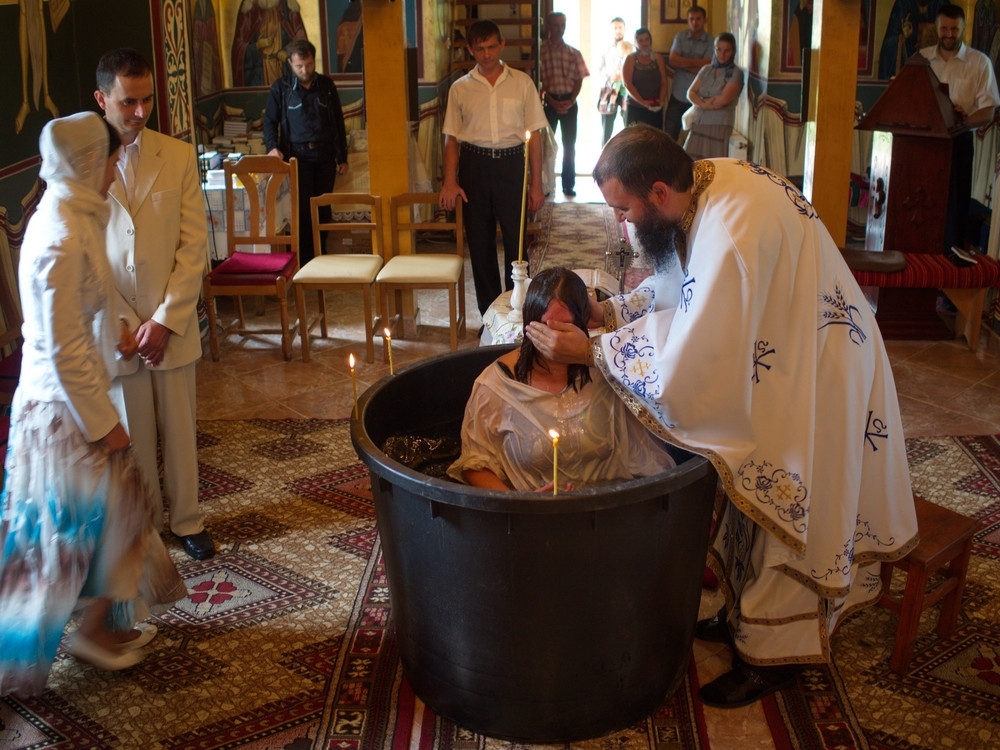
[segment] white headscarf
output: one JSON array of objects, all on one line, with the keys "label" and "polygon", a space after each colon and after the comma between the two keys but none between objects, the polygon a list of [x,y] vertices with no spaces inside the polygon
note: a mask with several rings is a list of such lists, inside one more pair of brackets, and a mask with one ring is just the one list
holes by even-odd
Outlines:
[{"label": "white headscarf", "polygon": [[110,208],[101,194],[109,157],[109,132],[106,123],[94,112],[84,112],[49,121],[43,129],[39,143],[42,160],[40,176],[47,184],[44,199],[70,203],[72,210],[93,214],[105,224],[110,216]]}]

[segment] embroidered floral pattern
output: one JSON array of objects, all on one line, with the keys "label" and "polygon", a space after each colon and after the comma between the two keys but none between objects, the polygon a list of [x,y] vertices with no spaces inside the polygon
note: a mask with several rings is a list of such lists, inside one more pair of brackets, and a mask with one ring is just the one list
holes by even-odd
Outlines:
[{"label": "embroidered floral pattern", "polygon": [[867,336],[861,327],[860,320],[856,319],[861,317],[861,312],[857,307],[849,303],[845,297],[839,284],[835,284],[834,293],[823,292],[820,297],[823,307],[820,318],[824,321],[819,327],[819,331],[831,325],[840,325],[847,326],[851,341],[859,346],[867,340]]},{"label": "embroidered floral pattern", "polygon": [[795,206],[798,212],[809,219],[818,218],[818,213],[796,186],[788,181],[783,177],[759,165],[744,161],[738,163],[754,174],[763,175],[777,185],[783,188],[787,196]]},{"label": "embroidered floral pattern", "polygon": [[768,341],[758,340],[755,344],[755,349],[753,357],[753,373],[752,380],[755,384],[760,382],[759,372],[759,368],[762,367],[768,371],[772,367],[763,360],[767,357],[775,353],[775,349],[771,347]]},{"label": "embroidered floral pattern", "polygon": [[640,287],[625,295],[610,298],[607,303],[615,306],[615,312],[620,320],[626,323],[632,322],[647,314],[653,312],[655,304],[655,294],[652,288]]},{"label": "embroidered floral pattern", "polygon": [[895,544],[895,536],[884,542],[873,529],[870,522],[862,519],[860,515],[856,519],[856,528],[853,537],[844,542],[843,551],[837,555],[828,570],[822,573],[815,570],[811,571],[813,578],[818,581],[824,581],[836,577],[844,577],[849,576],[853,563],[856,545],[865,539],[874,546],[887,547]]},{"label": "embroidered floral pattern", "polygon": [[659,395],[659,377],[655,369],[653,358],[654,354],[654,347],[647,337],[636,335],[634,328],[626,327],[612,334],[608,342],[612,354],[609,365],[619,372],[622,384],[640,398],[648,402],[656,399]]},{"label": "embroidered floral pattern", "polygon": [[790,524],[798,532],[804,533],[808,527],[807,518],[808,513],[807,490],[802,483],[800,475],[775,466],[767,461],[756,462],[750,459],[741,466],[738,473],[743,490],[763,505],[773,507],[779,519]]},{"label": "embroidered floral pattern", "polygon": [[826,581],[833,577],[840,577],[849,575],[853,561],[854,553],[854,549],[853,540],[848,540],[844,545],[843,551],[835,556],[833,563],[826,572],[820,573],[815,570],[811,571],[811,574],[815,580],[822,581]]}]

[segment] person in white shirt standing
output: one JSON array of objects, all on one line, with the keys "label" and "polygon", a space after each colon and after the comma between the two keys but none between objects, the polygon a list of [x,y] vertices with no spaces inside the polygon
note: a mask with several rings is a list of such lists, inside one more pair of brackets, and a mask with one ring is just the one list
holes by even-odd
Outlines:
[{"label": "person in white shirt standing", "polygon": [[[503,63],[504,39],[495,21],[481,20],[469,26],[467,47],[476,64],[470,72],[453,83],[450,89],[443,128],[445,137],[443,165],[444,177],[439,199],[441,208],[453,210],[458,199],[465,202],[463,217],[480,315],[484,314],[503,289],[497,262],[496,229],[498,221],[502,232],[505,261],[505,288],[512,289],[512,262],[518,259],[526,147],[529,159],[527,210],[536,212],[543,204],[540,130],[548,125],[534,82],[528,75]],[[525,134],[534,132],[526,146]]]},{"label": "person in white shirt standing", "polygon": [[615,118],[621,109],[623,124],[625,119],[624,102],[624,86],[622,82],[622,68],[626,57],[634,51],[632,43],[624,39],[625,33],[625,23],[622,18],[617,17],[611,20],[611,26],[613,42],[611,46],[606,49],[602,57],[599,72],[604,79],[604,87],[613,89],[614,97],[610,102],[609,112],[601,114],[603,127],[602,146],[610,139],[613,133]]},{"label": "person in white shirt standing", "polygon": [[939,80],[948,86],[948,94],[958,118],[966,130],[952,139],[952,156],[949,195],[943,251],[958,265],[966,265],[966,228],[970,204],[974,148],[973,131],[991,123],[1000,100],[992,63],[986,55],[967,46],[962,40],[965,28],[965,14],[961,7],[951,4],[940,7],[936,20],[938,44],[920,49],[920,55],[929,60],[931,68]]}]

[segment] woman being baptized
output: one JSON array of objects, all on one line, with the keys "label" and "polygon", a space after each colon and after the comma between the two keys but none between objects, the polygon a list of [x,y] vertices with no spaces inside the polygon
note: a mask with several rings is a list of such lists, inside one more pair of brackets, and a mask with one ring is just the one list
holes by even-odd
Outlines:
[{"label": "woman being baptized", "polygon": [[[598,372],[585,365],[567,365],[547,361],[525,337],[519,349],[505,354],[483,371],[475,381],[463,419],[461,456],[449,467],[449,476],[474,486],[502,490],[553,492],[553,446],[550,430],[558,432],[558,477],[561,490],[581,489],[659,473],[676,465],[663,443],[646,430]],[[591,305],[584,281],[572,270],[558,267],[539,271],[528,287],[522,313],[525,327],[531,321],[559,321],[576,325],[586,332]]]}]

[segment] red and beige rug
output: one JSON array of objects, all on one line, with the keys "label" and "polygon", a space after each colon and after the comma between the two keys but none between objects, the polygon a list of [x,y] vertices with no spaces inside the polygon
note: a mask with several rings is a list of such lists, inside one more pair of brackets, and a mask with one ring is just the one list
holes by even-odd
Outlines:
[{"label": "red and beige rug", "polygon": [[[220,552],[215,559],[197,563],[185,557],[173,540],[168,541],[189,587],[191,598],[156,620],[160,631],[141,665],[121,673],[101,673],[60,651],[45,694],[31,699],[0,698],[0,746],[3,750],[106,748],[219,748],[363,750],[526,748],[470,733],[440,716],[413,695],[400,668],[367,471],[356,459],[345,421],[304,420],[298,421],[211,421],[198,424],[202,496]],[[910,440],[909,447],[915,487],[923,496],[981,520],[958,633],[946,641],[936,639],[933,618],[925,616],[911,671],[900,677],[887,668],[895,615],[881,608],[869,609],[845,624],[834,640],[835,664],[803,671],[796,686],[765,700],[764,711],[775,748],[897,748],[906,750],[997,746],[1000,736],[1000,441],[990,436]],[[607,737],[572,745],[575,749],[723,749],[708,734],[693,675],[648,719]]]}]

